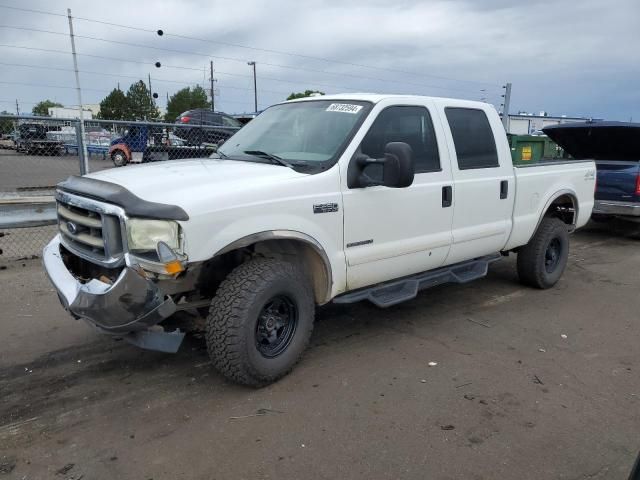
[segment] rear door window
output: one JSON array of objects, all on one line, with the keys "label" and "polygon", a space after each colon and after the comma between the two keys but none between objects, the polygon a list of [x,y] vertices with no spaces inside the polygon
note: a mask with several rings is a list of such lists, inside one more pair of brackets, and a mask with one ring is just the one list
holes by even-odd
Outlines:
[{"label": "rear door window", "polygon": [[489,168],[499,167],[498,158],[494,135],[485,112],[478,109],[446,107],[445,111],[453,139],[457,157],[458,167],[461,170]]}]

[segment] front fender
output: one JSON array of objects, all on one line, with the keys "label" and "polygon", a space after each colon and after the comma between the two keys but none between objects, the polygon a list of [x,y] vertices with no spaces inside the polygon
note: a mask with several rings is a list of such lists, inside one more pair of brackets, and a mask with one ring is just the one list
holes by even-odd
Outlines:
[{"label": "front fender", "polygon": [[328,289],[332,297],[346,289],[346,269],[344,253],[341,247],[341,215],[336,215],[334,219],[328,213],[324,220],[325,224],[292,214],[283,213],[275,215],[255,215],[244,217],[236,213],[233,220],[212,233],[212,225],[203,218],[194,218],[181,224],[185,232],[185,249],[191,262],[205,261],[216,256],[235,249],[250,245],[259,241],[283,239],[300,241],[311,247],[323,260],[329,282]]}]

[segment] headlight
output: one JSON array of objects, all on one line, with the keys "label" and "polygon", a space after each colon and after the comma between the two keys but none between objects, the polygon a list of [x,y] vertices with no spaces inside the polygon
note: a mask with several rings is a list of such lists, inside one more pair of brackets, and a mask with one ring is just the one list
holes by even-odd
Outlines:
[{"label": "headlight", "polygon": [[159,242],[164,242],[171,248],[175,250],[179,250],[179,225],[175,221],[139,219],[132,218],[127,221],[127,230],[129,250],[133,252],[155,252]]}]

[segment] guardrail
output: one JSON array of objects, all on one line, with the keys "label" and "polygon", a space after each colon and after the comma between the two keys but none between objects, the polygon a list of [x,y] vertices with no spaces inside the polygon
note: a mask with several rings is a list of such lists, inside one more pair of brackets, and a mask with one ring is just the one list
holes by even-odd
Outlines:
[{"label": "guardrail", "polygon": [[41,195],[39,196],[20,196],[0,197],[0,271],[12,264],[20,265],[20,261],[38,258],[44,247],[57,232],[56,207],[54,197],[50,195]]},{"label": "guardrail", "polygon": [[56,208],[54,196],[31,196],[29,197],[16,197],[0,198],[0,229],[24,228],[51,225],[56,224]]}]

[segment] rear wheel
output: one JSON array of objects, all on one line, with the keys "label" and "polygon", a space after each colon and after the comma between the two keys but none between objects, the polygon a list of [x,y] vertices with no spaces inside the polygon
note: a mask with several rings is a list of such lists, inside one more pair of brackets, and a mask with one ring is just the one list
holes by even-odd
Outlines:
[{"label": "rear wheel", "polygon": [[313,327],[315,303],[310,280],[299,265],[279,260],[262,258],[252,260],[235,268],[220,285],[212,302],[207,322],[206,338],[208,351],[214,365],[224,376],[236,382],[253,386],[262,386],[273,382],[287,374],[300,359],[309,341]]},{"label": "rear wheel", "polygon": [[128,162],[127,156],[126,155],[124,151],[120,150],[116,150],[111,153],[111,158],[115,166],[118,167],[125,166]]},{"label": "rear wheel", "polygon": [[563,273],[567,263],[569,250],[569,241],[567,225],[558,218],[550,217],[545,217],[542,221],[530,242],[518,251],[517,262],[517,271],[521,282],[534,288],[546,289],[555,285]]}]

